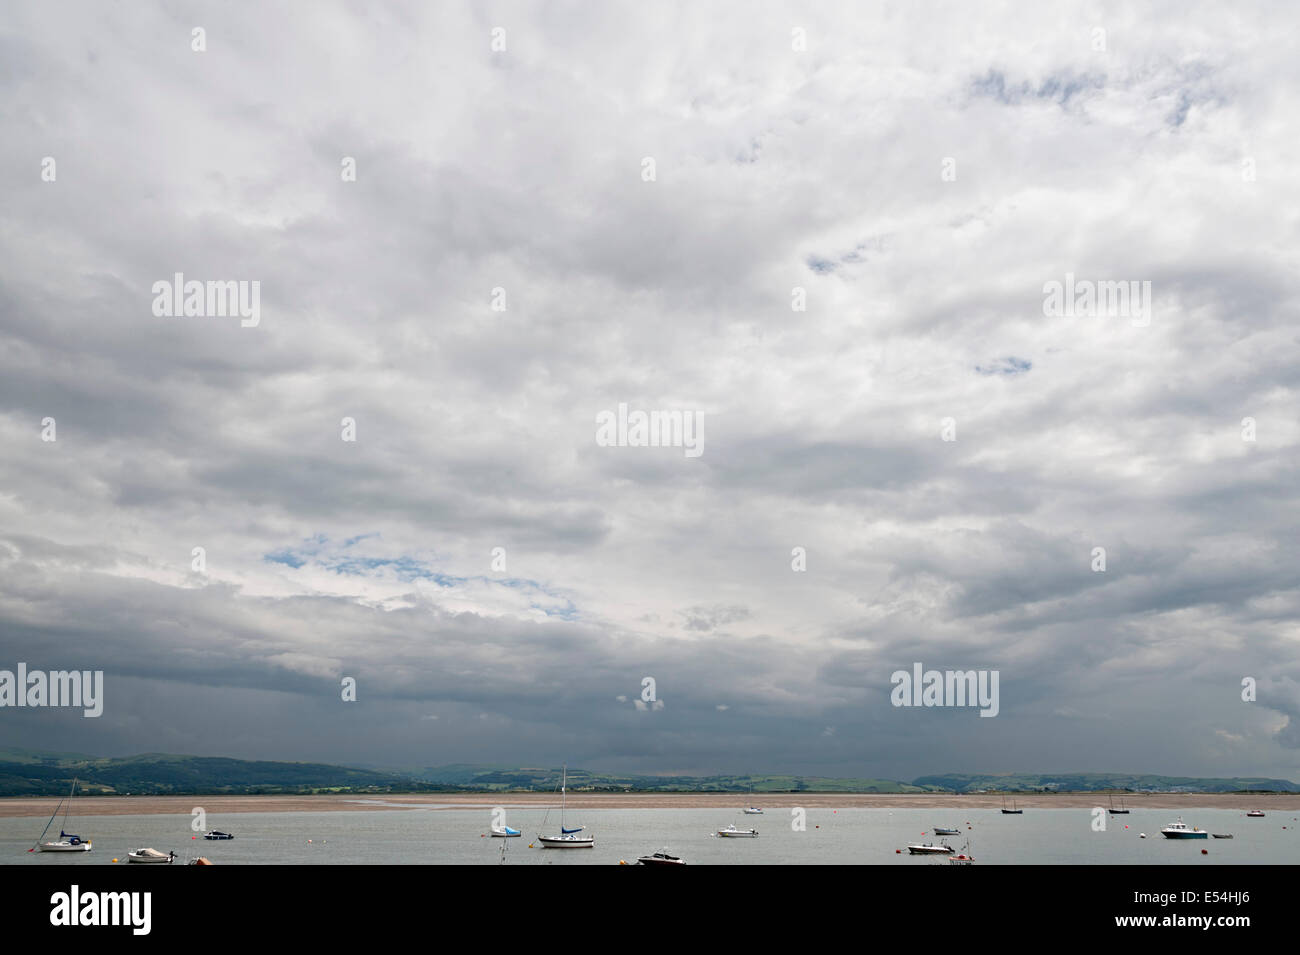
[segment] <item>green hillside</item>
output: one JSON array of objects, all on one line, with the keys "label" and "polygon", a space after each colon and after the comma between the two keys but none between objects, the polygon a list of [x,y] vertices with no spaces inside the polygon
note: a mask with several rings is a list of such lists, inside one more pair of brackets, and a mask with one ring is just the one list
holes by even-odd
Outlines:
[{"label": "green hillside", "polygon": [[1211,778],[1183,777],[1142,774],[1085,773],[1081,774],[1007,774],[1003,775],[947,774],[921,777],[914,781],[918,785],[931,786],[954,792],[967,793],[979,791],[1004,792],[1045,792],[1140,791],[1218,793],[1254,791],[1261,792],[1300,792],[1300,786],[1287,780],[1256,777],[1234,778]]},{"label": "green hillside", "polygon": [[123,758],[102,758],[73,754],[58,754],[0,750],[0,796],[61,795],[67,792],[75,776],[79,781],[79,792],[87,794],[241,794],[378,793],[425,791],[439,788],[398,774],[313,763],[250,761],[221,757],[200,757],[164,754],[145,754]]}]

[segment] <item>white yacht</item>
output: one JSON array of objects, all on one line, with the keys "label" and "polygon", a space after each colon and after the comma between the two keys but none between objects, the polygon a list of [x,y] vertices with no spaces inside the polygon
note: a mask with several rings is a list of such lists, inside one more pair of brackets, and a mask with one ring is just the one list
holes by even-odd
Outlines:
[{"label": "white yacht", "polygon": [[[543,848],[594,848],[594,837],[580,835],[586,827],[567,828],[565,824],[565,815],[567,784],[567,764],[562,771],[561,793],[562,797],[560,836],[543,836],[539,834],[537,838]],[[544,818],[543,828],[546,823]]]}]

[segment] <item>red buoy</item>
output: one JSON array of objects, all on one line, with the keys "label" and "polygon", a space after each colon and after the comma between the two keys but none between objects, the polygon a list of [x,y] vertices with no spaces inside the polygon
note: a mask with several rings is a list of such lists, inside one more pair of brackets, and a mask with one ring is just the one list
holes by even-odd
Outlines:
[{"label": "red buoy", "polygon": [[1208,852],[1206,849],[1202,849],[1201,852],[1202,855],[1208,854]]}]

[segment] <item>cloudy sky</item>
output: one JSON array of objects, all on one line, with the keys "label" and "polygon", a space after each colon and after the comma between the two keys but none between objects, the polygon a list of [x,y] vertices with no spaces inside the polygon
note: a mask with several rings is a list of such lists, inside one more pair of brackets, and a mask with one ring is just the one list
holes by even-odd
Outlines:
[{"label": "cloudy sky", "polygon": [[[113,755],[150,751],[406,766],[464,762],[705,773],[774,771],[901,778],[942,771],[1115,771],[1300,777],[1297,239],[1297,10],[1289,5],[1129,4],[594,4],[20,4],[0,12],[0,667],[103,669],[104,716],[54,709],[0,710],[0,744]],[[915,664],[1000,672],[1000,712],[892,707],[890,674]],[[180,272],[187,280],[260,282],[260,318],[155,315],[153,285]],[[598,443],[596,417],[621,405],[702,420],[702,452]],[[1150,282],[1150,320],[1118,314],[1045,315],[1045,284],[1089,281]]]}]

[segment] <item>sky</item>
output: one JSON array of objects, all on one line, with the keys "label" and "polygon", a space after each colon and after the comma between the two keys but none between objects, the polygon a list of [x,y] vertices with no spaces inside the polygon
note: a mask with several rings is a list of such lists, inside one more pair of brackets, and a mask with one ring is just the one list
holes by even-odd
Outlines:
[{"label": "sky", "polygon": [[[54,707],[0,708],[0,746],[118,755],[163,752],[406,767],[469,763],[655,773],[773,772],[904,779],[932,773],[1104,771],[1300,779],[1297,237],[1297,8],[1286,4],[529,4],[52,4],[22,0],[0,11],[0,669],[103,670],[104,715]],[[969,706],[894,706],[892,674],[923,669],[997,671],[1000,701],[992,719]],[[257,286],[257,311],[167,315],[175,277]],[[597,428],[620,411],[679,413],[696,438],[645,443]],[[1103,306],[1073,291],[1121,281],[1132,298]],[[1080,307],[1051,309],[1054,282]]]}]

